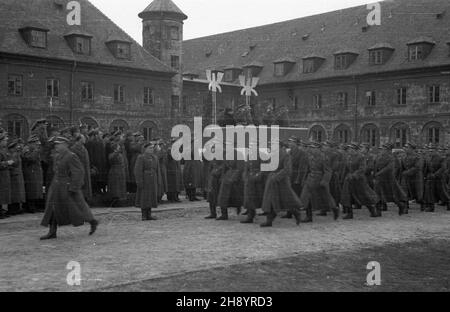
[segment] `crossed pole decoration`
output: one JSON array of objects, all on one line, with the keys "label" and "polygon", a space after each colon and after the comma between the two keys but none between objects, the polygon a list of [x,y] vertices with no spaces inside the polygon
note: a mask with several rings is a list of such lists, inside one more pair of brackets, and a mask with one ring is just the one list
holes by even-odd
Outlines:
[{"label": "crossed pole decoration", "polygon": [[242,88],[241,95],[245,95],[246,97],[246,108],[248,109],[252,108],[250,106],[250,102],[252,94],[253,94],[258,97],[258,93],[255,89],[258,84],[259,80],[259,78],[255,77],[248,79],[247,80],[245,75],[240,75],[239,78],[240,84]]},{"label": "crossed pole decoration", "polygon": [[206,76],[209,83],[208,87],[211,92],[212,90],[213,113],[213,121],[215,126],[217,123],[217,91],[221,93],[222,93],[222,89],[220,85],[223,79],[224,75],[222,72],[212,73],[211,69],[206,71]]}]

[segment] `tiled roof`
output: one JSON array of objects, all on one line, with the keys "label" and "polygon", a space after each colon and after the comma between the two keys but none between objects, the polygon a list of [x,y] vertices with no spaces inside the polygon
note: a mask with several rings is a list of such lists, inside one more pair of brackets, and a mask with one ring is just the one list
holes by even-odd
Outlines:
[{"label": "tiled roof", "polygon": [[[66,7],[69,0],[19,0],[0,0],[0,53],[5,53],[56,59],[99,64],[168,73],[173,73],[173,70],[151,55],[141,46],[109,19],[99,10],[87,0],[78,0],[81,5],[81,26],[69,26],[66,21],[67,12]],[[35,48],[29,47],[20,34],[19,29],[28,26],[38,27],[48,29],[48,45],[46,49]],[[92,36],[91,43],[92,52],[90,56],[73,53],[64,36],[73,33],[81,32]],[[106,44],[109,38],[119,38],[131,42],[131,60],[116,59],[111,53]],[[55,5],[56,1],[62,5]]]},{"label": "tiled roof", "polygon": [[[381,25],[368,27],[366,20],[369,11],[365,5],[308,17],[247,29],[184,41],[184,51],[183,60],[185,70],[198,73],[201,78],[205,76],[205,69],[231,65],[241,67],[254,61],[261,62],[264,66],[259,75],[261,84],[266,84],[296,81],[306,81],[333,77],[337,77],[411,69],[450,64],[449,47],[446,43],[449,41],[450,13],[437,18],[437,14],[449,8],[449,0],[391,0],[381,2]],[[421,37],[431,38],[436,44],[425,60],[409,62],[407,58],[407,44]],[[384,65],[370,66],[368,49],[383,42],[394,49],[392,56]],[[347,70],[334,70],[334,52],[349,50],[358,54],[356,59]],[[297,61],[292,70],[283,77],[274,76],[273,61],[286,56],[290,56]],[[318,56],[327,59],[316,73],[303,74],[303,64],[302,59],[306,56]],[[212,50],[212,54],[207,58],[202,51]],[[249,45],[257,45],[252,51]]]},{"label": "tiled roof", "polygon": [[154,14],[166,13],[178,15],[182,20],[187,19],[187,17],[178,7],[175,3],[170,0],[154,0],[144,11],[139,14],[139,17],[143,18],[146,16]]}]

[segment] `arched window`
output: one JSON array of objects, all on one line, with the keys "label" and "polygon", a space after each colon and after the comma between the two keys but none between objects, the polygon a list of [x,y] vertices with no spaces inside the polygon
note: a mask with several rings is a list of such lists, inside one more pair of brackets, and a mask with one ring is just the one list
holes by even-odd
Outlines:
[{"label": "arched window", "polygon": [[89,131],[90,130],[95,129],[99,127],[99,126],[96,120],[90,117],[85,117],[80,119],[80,124],[82,125],[86,125]]},{"label": "arched window", "polygon": [[3,125],[5,126],[5,130],[7,131],[9,136],[13,138],[20,138],[25,139],[27,138],[29,134],[29,130],[28,123],[25,117],[21,115],[17,114],[12,114],[5,116],[3,119]]},{"label": "arched window", "polygon": [[405,146],[406,144],[410,139],[410,131],[409,126],[405,123],[398,123],[394,125],[393,125],[391,129],[390,136],[390,142],[394,144],[395,148],[401,148]]},{"label": "arched window", "polygon": [[378,147],[380,144],[380,135],[379,130],[377,126],[373,124],[367,124],[366,126],[365,124],[361,130],[361,139],[362,143],[366,143],[370,145],[372,147]]},{"label": "arched window", "polygon": [[129,130],[129,126],[127,122],[123,120],[115,120],[111,123],[110,128],[110,130],[111,132],[121,130],[119,131],[125,132]]},{"label": "arched window", "polygon": [[145,121],[141,124],[140,128],[140,132],[141,131],[146,141],[148,141],[152,140],[155,135],[156,135],[158,128],[156,124],[154,122],[150,121]]},{"label": "arched window", "polygon": [[325,129],[321,126],[318,125],[314,126],[313,126],[310,131],[310,139],[316,142],[320,142],[319,143],[323,142],[327,140],[326,133]]},{"label": "arched window", "polygon": [[427,124],[426,124],[423,129],[423,137],[425,141],[426,144],[432,143],[435,144],[442,144],[444,143],[444,139],[443,126],[438,122],[431,122]]},{"label": "arched window", "polygon": [[337,127],[336,128],[334,132],[334,141],[338,142],[339,143],[350,143],[352,139],[352,135],[350,127],[342,124]]}]

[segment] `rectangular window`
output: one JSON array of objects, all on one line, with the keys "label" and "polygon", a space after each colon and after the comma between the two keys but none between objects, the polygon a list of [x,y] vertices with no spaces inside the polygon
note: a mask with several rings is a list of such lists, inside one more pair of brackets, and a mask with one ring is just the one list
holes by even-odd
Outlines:
[{"label": "rectangular window", "polygon": [[117,49],[116,56],[117,58],[126,59],[130,59],[131,52],[131,48],[129,43],[117,43]]},{"label": "rectangular window", "polygon": [[284,76],[285,72],[284,64],[282,63],[278,63],[274,65],[274,70],[275,76]]},{"label": "rectangular window", "polygon": [[171,67],[178,70],[180,69],[180,60],[179,56],[172,55],[171,58]]},{"label": "rectangular window", "polygon": [[114,102],[117,103],[123,103],[125,102],[124,99],[125,86],[121,85],[114,85]]},{"label": "rectangular window", "polygon": [[412,61],[418,60],[422,60],[424,55],[424,50],[422,45],[412,45],[408,47],[409,55],[409,60]]},{"label": "rectangular window", "polygon": [[407,129],[403,128],[398,128],[396,129],[395,130],[395,147],[398,148],[402,148],[406,145],[407,141]]},{"label": "rectangular window", "polygon": [[81,100],[84,101],[92,101],[94,98],[94,86],[92,82],[81,82]]},{"label": "rectangular window", "polygon": [[346,92],[339,92],[337,95],[337,105],[342,108],[347,109],[348,105],[348,96]]},{"label": "rectangular window", "polygon": [[35,30],[31,30],[30,35],[30,45],[34,47],[41,48],[46,48],[47,46],[47,33],[44,31]]},{"label": "rectangular window", "polygon": [[22,76],[20,75],[9,75],[8,78],[8,95],[13,96],[22,96],[23,88]]},{"label": "rectangular window", "polygon": [[373,65],[379,65],[383,64],[383,51],[381,50],[372,50],[374,51],[370,51],[370,64]]},{"label": "rectangular window", "polygon": [[307,59],[303,61],[303,73],[311,73],[315,72],[315,63],[313,59]]},{"label": "rectangular window", "polygon": [[313,95],[313,107],[316,109],[321,109],[322,107],[322,96],[319,94],[315,95]]},{"label": "rectangular window", "polygon": [[224,81],[230,82],[234,80],[233,70],[225,70],[224,77]]},{"label": "rectangular window", "polygon": [[145,141],[150,141],[152,138],[152,128],[145,127],[141,130],[143,130],[143,134]]},{"label": "rectangular window", "polygon": [[347,55],[339,55],[335,56],[335,69],[339,69],[338,70],[342,69],[346,69],[348,64],[348,59]]},{"label": "rectangular window", "polygon": [[347,130],[338,130],[338,137],[339,143],[348,143],[349,141],[349,131]]},{"label": "rectangular window", "polygon": [[75,47],[74,48],[75,52],[79,54],[90,55],[90,39],[88,38],[80,37],[76,37],[74,40]]},{"label": "rectangular window", "polygon": [[171,26],[173,27],[170,27],[170,34],[171,40],[175,40],[176,41],[180,40],[180,35],[179,28],[175,26]]},{"label": "rectangular window", "polygon": [[369,106],[376,106],[376,92],[374,91],[368,91],[366,92],[367,104]]},{"label": "rectangular window", "polygon": [[143,101],[145,106],[152,106],[154,102],[153,99],[153,90],[151,88],[147,87],[145,87],[144,90],[144,97]]},{"label": "rectangular window", "polygon": [[430,86],[428,90],[429,102],[432,103],[439,103],[440,101],[440,86],[438,85],[432,85],[434,86]]},{"label": "rectangular window", "polygon": [[47,97],[51,97],[51,98],[55,97],[55,98],[59,97],[59,80],[55,79],[47,79],[46,84],[46,89]]},{"label": "rectangular window", "polygon": [[187,114],[188,112],[189,101],[189,97],[187,96],[183,96],[182,103],[182,112],[183,114]]},{"label": "rectangular window", "polygon": [[428,129],[428,142],[434,144],[440,144],[440,128],[434,127],[432,127]]},{"label": "rectangular window", "polygon": [[7,124],[8,129],[8,133],[11,137],[12,136],[20,138],[23,137],[24,132],[23,134],[24,127],[23,122],[19,120],[9,120]]},{"label": "rectangular window", "polygon": [[397,105],[406,105],[407,103],[407,88],[403,87],[404,88],[398,88],[397,91]]}]

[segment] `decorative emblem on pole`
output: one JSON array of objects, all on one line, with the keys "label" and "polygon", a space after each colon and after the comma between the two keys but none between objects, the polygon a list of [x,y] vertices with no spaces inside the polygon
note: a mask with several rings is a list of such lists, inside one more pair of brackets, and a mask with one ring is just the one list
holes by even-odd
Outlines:
[{"label": "decorative emblem on pole", "polygon": [[245,95],[245,96],[249,97],[253,94],[256,96],[258,96],[258,94],[256,90],[255,89],[258,84],[259,80],[259,78],[255,77],[252,78],[247,80],[245,76],[241,75],[239,78],[240,84],[242,88],[241,95]]},{"label": "decorative emblem on pole", "polygon": [[212,116],[214,124],[217,124],[217,91],[222,94],[222,90],[220,84],[221,83],[224,76],[223,72],[212,73],[211,69],[206,71],[206,76],[209,83],[208,89],[213,92],[212,93],[213,115],[214,116]]}]

